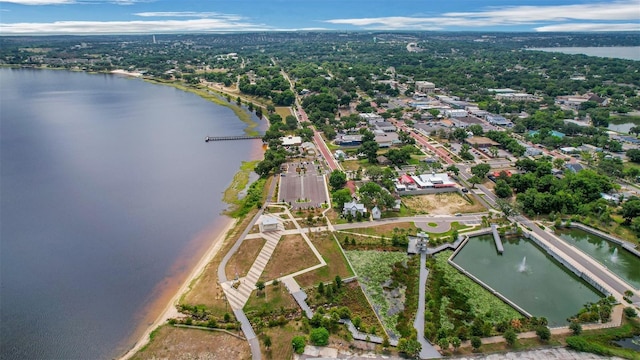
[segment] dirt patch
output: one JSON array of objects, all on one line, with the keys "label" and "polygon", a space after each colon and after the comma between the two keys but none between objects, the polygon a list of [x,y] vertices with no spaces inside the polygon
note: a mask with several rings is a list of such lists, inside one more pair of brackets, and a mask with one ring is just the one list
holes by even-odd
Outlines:
[{"label": "dirt patch", "polygon": [[309,234],[313,244],[320,253],[328,265],[296,277],[295,279],[302,288],[306,287],[316,285],[321,281],[326,282],[334,280],[336,275],[339,275],[342,279],[353,276],[353,272],[350,269],[340,249],[338,244],[331,234],[327,232]]},{"label": "dirt patch", "polygon": [[245,239],[236,252],[231,258],[227,264],[225,272],[234,279],[237,273],[238,278],[246,276],[265,243],[266,243],[266,240],[262,238],[257,238],[255,239]]},{"label": "dirt patch", "polygon": [[275,279],[284,275],[290,274],[317,264],[318,263],[312,251],[304,240],[300,234],[294,235],[285,235],[280,240],[264,270],[260,278],[262,280],[267,281]]},{"label": "dirt patch", "polygon": [[251,359],[250,347],[246,341],[222,332],[179,328],[166,325],[160,328],[155,332],[152,340],[146,348],[135,355],[132,359],[174,359],[178,360],[187,359]]},{"label": "dirt patch", "polygon": [[405,206],[419,213],[428,213],[434,215],[449,215],[457,213],[470,213],[486,211],[486,210],[482,205],[477,202],[471,204],[457,193],[444,193],[440,194],[436,194],[409,196],[403,197],[402,200]]}]

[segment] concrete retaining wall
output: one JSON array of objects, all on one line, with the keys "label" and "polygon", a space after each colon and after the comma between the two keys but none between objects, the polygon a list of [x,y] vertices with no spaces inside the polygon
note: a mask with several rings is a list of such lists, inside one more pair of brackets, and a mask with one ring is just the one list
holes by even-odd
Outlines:
[{"label": "concrete retaining wall", "polygon": [[636,256],[640,257],[640,251],[637,250],[635,246],[623,240],[617,238],[611,235],[595,229],[580,223],[572,223],[569,227],[580,229],[584,231],[603,238],[607,240],[615,243],[621,246]]},{"label": "concrete retaining wall", "polygon": [[553,251],[537,237],[534,233],[531,233],[524,231],[523,236],[533,241],[538,246],[541,248],[557,261],[577,276],[581,278],[592,286],[606,296],[612,295],[601,285],[594,280],[589,276],[583,273],[575,267],[570,263]]}]

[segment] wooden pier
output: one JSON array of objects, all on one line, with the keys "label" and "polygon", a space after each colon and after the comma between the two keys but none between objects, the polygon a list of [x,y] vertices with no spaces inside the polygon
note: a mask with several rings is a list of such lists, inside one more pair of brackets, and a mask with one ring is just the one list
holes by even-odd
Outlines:
[{"label": "wooden pier", "polygon": [[241,135],[239,136],[206,136],[205,138],[205,142],[214,141],[218,141],[237,140],[260,139],[263,137],[258,135],[254,136],[245,135]]},{"label": "wooden pier", "polygon": [[492,224],[491,227],[494,240],[498,253],[501,254],[504,252],[504,248],[500,237],[495,224]]}]

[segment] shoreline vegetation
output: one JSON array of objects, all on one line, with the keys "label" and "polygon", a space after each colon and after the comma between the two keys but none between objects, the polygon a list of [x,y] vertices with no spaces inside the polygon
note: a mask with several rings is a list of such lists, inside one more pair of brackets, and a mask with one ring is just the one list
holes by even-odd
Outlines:
[{"label": "shoreline vegetation", "polygon": [[[265,180],[260,178],[249,185],[250,175],[259,159],[242,161],[239,169],[230,184],[224,192],[222,200],[230,206],[224,213],[224,225],[220,230],[214,229],[206,236],[213,239],[207,250],[153,323],[145,328],[144,333],[127,352],[117,359],[122,360],[131,359],[148,346],[152,340],[152,334],[166,324],[169,319],[176,318],[180,316],[177,306],[193,288],[213,260],[227,243],[230,235],[236,232],[236,228],[243,225],[243,220],[249,211],[256,203],[256,195],[258,203],[260,201]],[[140,74],[122,71],[109,73],[135,77],[142,77],[144,81],[154,84],[171,86],[177,89],[195,94],[218,105],[225,106],[231,109],[240,121],[248,125],[243,131],[250,136],[260,135],[255,128],[260,124],[252,120],[247,110],[233,103],[225,101],[220,96],[231,96],[231,94],[207,88],[198,88],[190,87],[175,81],[167,81],[145,78]],[[246,195],[239,199],[239,194],[246,190]]]}]

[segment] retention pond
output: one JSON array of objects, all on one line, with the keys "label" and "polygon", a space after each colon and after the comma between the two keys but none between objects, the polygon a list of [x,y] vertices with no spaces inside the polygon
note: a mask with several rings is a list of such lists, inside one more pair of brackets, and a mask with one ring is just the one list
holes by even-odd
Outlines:
[{"label": "retention pond", "polygon": [[546,317],[550,326],[562,326],[567,324],[566,319],[577,313],[586,302],[596,302],[603,296],[599,292],[568,270],[530,241],[524,238],[503,238],[504,254],[498,254],[491,235],[471,238],[455,257],[452,261],[502,295],[522,308],[533,316]]},{"label": "retention pond", "polygon": [[596,235],[575,228],[573,229],[562,229],[555,232],[558,236],[570,244],[581,250],[605,266],[612,272],[617,275],[635,289],[640,289],[640,258],[625,249],[620,245],[604,239]]}]

